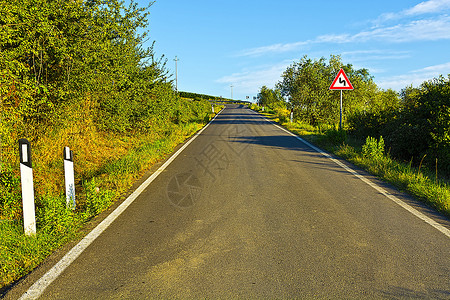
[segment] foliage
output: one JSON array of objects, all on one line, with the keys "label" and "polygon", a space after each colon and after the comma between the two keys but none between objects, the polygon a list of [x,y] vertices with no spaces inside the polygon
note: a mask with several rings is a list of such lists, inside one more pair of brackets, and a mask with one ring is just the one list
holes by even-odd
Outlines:
[{"label": "foliage", "polygon": [[0,215],[5,219],[11,220],[20,218],[22,213],[21,202],[20,177],[14,173],[11,167],[6,167],[8,168],[1,171],[0,176]]},{"label": "foliage", "polygon": [[180,91],[179,94],[181,97],[190,99],[195,100],[213,100],[217,101],[224,100],[231,100],[229,99],[225,99],[221,97],[208,95],[190,92],[188,92]]},{"label": "foliage", "polygon": [[373,157],[364,155],[358,151],[355,146],[341,145],[334,153],[365,169],[371,173],[407,192],[415,196],[420,200],[435,208],[450,217],[450,184],[443,182],[439,182],[433,174],[421,171],[417,168],[413,168],[410,164],[396,161],[386,156]]},{"label": "foliage", "polygon": [[402,90],[400,101],[389,102],[385,100],[386,105],[377,107],[368,112],[363,112],[352,115],[349,119],[350,128],[353,133],[361,137],[382,135],[386,137],[386,145],[390,150],[390,154],[394,157],[408,161],[412,160],[416,165],[426,155],[428,165],[435,166],[437,158],[441,172],[450,175],[450,81],[442,76],[423,83],[419,88],[408,87]]},{"label": "foliage", "polygon": [[63,112],[68,103],[80,102],[87,98],[93,101],[98,128],[123,132],[131,130],[136,124],[148,122],[148,114],[156,115],[158,120],[170,117],[174,112],[173,108],[177,98],[172,88],[172,82],[166,80],[167,74],[164,58],[154,59],[153,46],[146,49],[141,48],[148,33],[138,34],[139,29],[147,25],[148,8],[138,8],[136,3],[132,1],[128,6],[118,0],[96,1],[77,1],[19,0],[14,2],[1,3],[1,31],[0,46],[1,50],[0,63],[3,107],[9,110],[18,112],[24,123],[24,127],[34,124],[51,123],[56,121],[59,112]]},{"label": "foliage", "polygon": [[344,143],[347,139],[347,135],[345,131],[343,130],[330,129],[330,130],[325,131],[325,134],[326,138],[334,144],[338,145]]},{"label": "foliage", "polygon": [[343,106],[344,117],[358,111],[364,110],[376,93],[376,87],[370,75],[366,69],[355,70],[351,64],[345,65],[341,62],[341,57],[332,55],[328,62],[324,57],[317,60],[313,60],[305,56],[298,62],[295,62],[285,70],[282,76],[283,79],[277,84],[277,88],[281,91],[282,96],[288,99],[291,107],[294,108],[294,118],[304,120],[313,125],[324,124],[337,124],[339,121],[339,101],[340,97],[337,92],[329,90],[329,86],[340,69],[343,68],[356,90],[346,93]]},{"label": "foliage", "polygon": [[[86,219],[96,215],[104,210],[110,206],[114,199],[115,193],[107,189],[101,188],[99,186],[99,180],[95,178],[94,179],[84,182],[85,200],[83,204],[83,208],[84,210],[83,214]],[[121,172],[126,173],[130,170],[126,167],[117,171]]]},{"label": "foliage", "polygon": [[367,158],[371,158],[374,160],[379,160],[383,158],[384,154],[384,147],[385,147],[383,138],[380,135],[380,139],[378,140],[372,137],[367,137],[366,142],[362,147],[362,155]]},{"label": "foliage", "polygon": [[[176,145],[199,129],[212,115],[211,106],[207,100],[190,101],[181,99],[174,90],[173,83],[165,67],[165,57],[155,58],[152,45],[144,50],[143,45],[148,32],[140,33],[146,27],[149,7],[141,8],[133,1],[127,3],[117,0],[77,0],[73,1],[57,0],[0,0],[0,262],[0,288],[30,271],[54,250],[75,236],[78,230],[86,221],[106,208],[131,186],[150,166],[172,151]],[[19,166],[16,141],[20,138],[27,138],[33,145],[33,169],[35,186],[37,237],[23,236]],[[61,154],[64,146],[69,146],[75,154],[75,181],[78,205],[75,211],[66,208],[63,193],[64,172]]]},{"label": "foliage", "polygon": [[261,87],[260,91],[257,96],[257,101],[258,105],[266,107],[272,110],[276,108],[286,108],[286,104],[281,94],[281,91],[276,89],[275,90],[271,89],[266,86],[262,86],[264,87]]}]

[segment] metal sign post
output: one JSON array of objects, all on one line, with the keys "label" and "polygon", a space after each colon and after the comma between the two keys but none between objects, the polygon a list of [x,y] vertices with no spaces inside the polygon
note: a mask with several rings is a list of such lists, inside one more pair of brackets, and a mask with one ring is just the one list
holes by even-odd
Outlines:
[{"label": "metal sign post", "polygon": [[341,89],[340,91],[340,114],[339,129],[340,131],[342,128],[342,116],[343,104],[342,97],[343,93]]},{"label": "metal sign post", "polygon": [[342,112],[343,108],[342,93],[343,90],[352,90],[354,89],[350,81],[346,75],[343,69],[342,70],[341,68],[336,77],[331,85],[329,89],[332,90],[340,90],[340,113],[339,130],[343,129],[342,128]]}]

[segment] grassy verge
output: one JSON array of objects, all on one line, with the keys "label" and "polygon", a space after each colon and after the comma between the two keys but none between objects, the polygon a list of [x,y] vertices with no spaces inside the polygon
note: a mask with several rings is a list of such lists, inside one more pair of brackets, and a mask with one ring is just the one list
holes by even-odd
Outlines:
[{"label": "grassy verge", "polygon": [[279,123],[284,127],[294,133],[328,151],[351,162],[383,180],[412,195],[419,200],[434,208],[445,215],[450,217],[450,185],[447,179],[443,178],[438,178],[434,172],[423,167],[414,167],[409,163],[400,162],[393,159],[381,150],[375,153],[364,153],[364,146],[367,150],[368,141],[363,141],[349,135],[344,131],[339,131],[329,126],[316,127],[298,122],[288,123],[286,116],[280,115],[276,112],[266,113],[265,116]]},{"label": "grassy verge", "polygon": [[[35,237],[28,237],[23,234],[23,226],[21,202],[20,181],[18,170],[5,166],[0,174],[0,193],[2,197],[0,208],[0,294],[10,284],[32,270],[56,249],[79,236],[81,228],[92,218],[109,207],[125,193],[152,165],[166,157],[178,145],[205,125],[201,122],[188,122],[190,123],[173,124],[163,132],[136,132],[125,135],[97,131],[87,125],[85,132],[79,125],[77,140],[63,141],[59,137],[69,136],[59,130],[42,138],[33,148],[37,233]],[[74,151],[77,210],[67,209],[65,204],[62,153],[62,147],[67,141]]]}]

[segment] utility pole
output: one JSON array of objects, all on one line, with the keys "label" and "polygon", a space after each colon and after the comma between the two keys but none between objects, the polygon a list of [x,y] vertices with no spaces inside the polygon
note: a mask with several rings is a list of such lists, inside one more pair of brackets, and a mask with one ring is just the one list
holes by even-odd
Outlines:
[{"label": "utility pole", "polygon": [[230,85],[231,91],[231,100],[233,100],[233,85]]},{"label": "utility pole", "polygon": [[175,61],[176,77],[176,92],[178,92],[178,76],[177,67],[177,63],[179,60],[177,57],[176,55],[174,61]]}]

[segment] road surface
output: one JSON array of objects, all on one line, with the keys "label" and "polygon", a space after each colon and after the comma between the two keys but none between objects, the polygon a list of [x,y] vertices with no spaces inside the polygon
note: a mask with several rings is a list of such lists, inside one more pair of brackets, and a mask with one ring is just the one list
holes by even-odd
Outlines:
[{"label": "road surface", "polygon": [[[243,107],[227,107],[140,195],[110,226],[43,291],[40,299],[129,299],[160,298],[164,299],[235,298],[324,298],[328,299],[417,298],[450,299],[450,237],[403,208],[356,176],[257,114]],[[431,213],[403,194],[366,174],[364,178],[368,178],[399,199],[449,228],[449,221]],[[38,278],[32,274],[6,296],[19,296]]]}]

